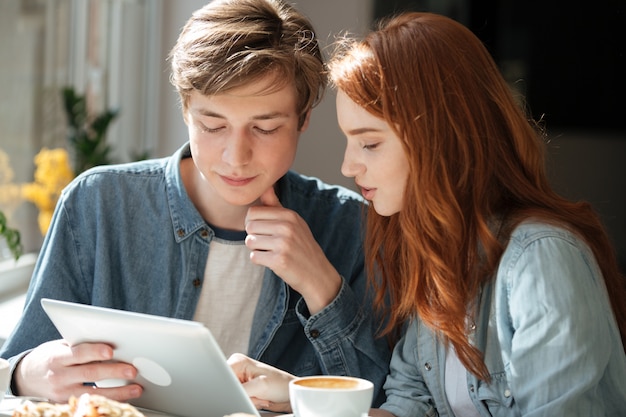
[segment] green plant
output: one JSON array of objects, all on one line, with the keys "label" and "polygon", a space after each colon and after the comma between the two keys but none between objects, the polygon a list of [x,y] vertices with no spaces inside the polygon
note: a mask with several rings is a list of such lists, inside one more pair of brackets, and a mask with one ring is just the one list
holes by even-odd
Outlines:
[{"label": "green plant", "polygon": [[110,124],[118,116],[118,111],[110,109],[94,116],[89,116],[86,96],[77,94],[73,88],[69,87],[65,87],[62,91],[64,108],[67,116],[68,128],[68,139],[74,151],[74,170],[76,175],[92,167],[99,165],[105,165],[113,163],[110,157],[111,147],[106,142],[106,132]]},{"label": "green plant", "polygon": [[21,244],[21,240],[19,231],[11,228],[7,226],[7,221],[6,217],[2,211],[0,211],[0,236],[5,238],[9,249],[13,255],[16,260],[22,255],[23,249]]}]

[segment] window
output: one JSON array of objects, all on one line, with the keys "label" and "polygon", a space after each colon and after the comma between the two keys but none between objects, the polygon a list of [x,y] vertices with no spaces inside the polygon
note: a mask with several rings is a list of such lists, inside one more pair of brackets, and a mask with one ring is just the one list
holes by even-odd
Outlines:
[{"label": "window", "polygon": [[[134,0],[16,0],[0,2],[0,56],[3,63],[0,69],[0,152],[0,209],[7,215],[10,225],[20,231],[25,252],[36,252],[43,241],[37,225],[37,210],[32,204],[15,199],[15,189],[9,185],[32,182],[34,168],[33,157],[43,147],[67,147],[65,117],[61,100],[62,87],[70,86],[87,97],[89,106],[95,113],[112,107],[121,111],[108,131],[106,140],[113,148],[113,159],[121,162],[129,160],[132,155],[156,148],[156,131],[158,124],[159,89],[158,85],[163,58],[160,45],[162,2]],[[10,255],[3,239],[0,243],[0,260]]]}]

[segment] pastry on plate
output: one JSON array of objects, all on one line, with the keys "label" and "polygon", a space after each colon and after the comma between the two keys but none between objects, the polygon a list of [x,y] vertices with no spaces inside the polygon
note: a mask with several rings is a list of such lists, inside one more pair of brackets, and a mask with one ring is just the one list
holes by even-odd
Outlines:
[{"label": "pastry on plate", "polygon": [[26,401],[15,409],[13,413],[13,417],[144,417],[143,413],[130,404],[112,400],[100,395],[89,394],[85,393],[78,398],[72,396],[66,404],[43,402],[38,402]]}]

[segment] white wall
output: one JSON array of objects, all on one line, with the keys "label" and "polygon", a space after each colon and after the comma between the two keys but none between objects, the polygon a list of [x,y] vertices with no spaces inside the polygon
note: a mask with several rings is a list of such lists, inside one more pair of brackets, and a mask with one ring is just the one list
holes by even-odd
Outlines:
[{"label": "white wall", "polygon": [[[303,174],[316,176],[328,182],[344,185],[353,188],[353,181],[342,176],[340,172],[340,165],[343,158],[344,138],[337,127],[334,104],[334,94],[328,90],[323,102],[314,110],[310,127],[302,136],[294,168]],[[168,52],[174,44],[182,27],[193,11],[207,3],[203,0],[181,0],[174,2],[165,0],[163,14],[163,65],[161,73],[161,114],[157,156],[169,155],[187,140],[186,128],[182,120],[177,96],[168,80],[169,72],[169,62],[165,62]],[[336,35],[347,30],[352,33],[362,34],[370,27],[371,11],[370,2],[361,0],[299,0],[292,2],[312,20],[323,48],[328,46]]]},{"label": "white wall", "polygon": [[[334,92],[328,89],[322,103],[313,111],[311,123],[308,131],[303,134],[299,147],[294,169],[304,174],[316,176],[330,183],[341,184],[354,189],[354,181],[343,176],[340,171],[345,145],[345,139],[338,128],[336,117]],[[322,44],[327,46],[332,42],[335,35],[348,31],[357,34],[363,34],[369,29],[372,17],[372,1],[356,0],[300,0],[294,3],[312,20]]]}]

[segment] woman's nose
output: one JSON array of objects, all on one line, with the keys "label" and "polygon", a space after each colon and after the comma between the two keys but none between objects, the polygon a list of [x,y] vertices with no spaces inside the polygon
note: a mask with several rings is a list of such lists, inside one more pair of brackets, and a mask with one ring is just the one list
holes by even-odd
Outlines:
[{"label": "woman's nose", "polygon": [[341,167],[341,172],[343,176],[350,177],[355,177],[358,173],[359,168],[359,164],[356,162],[351,153],[347,148],[344,154],[344,158]]}]

